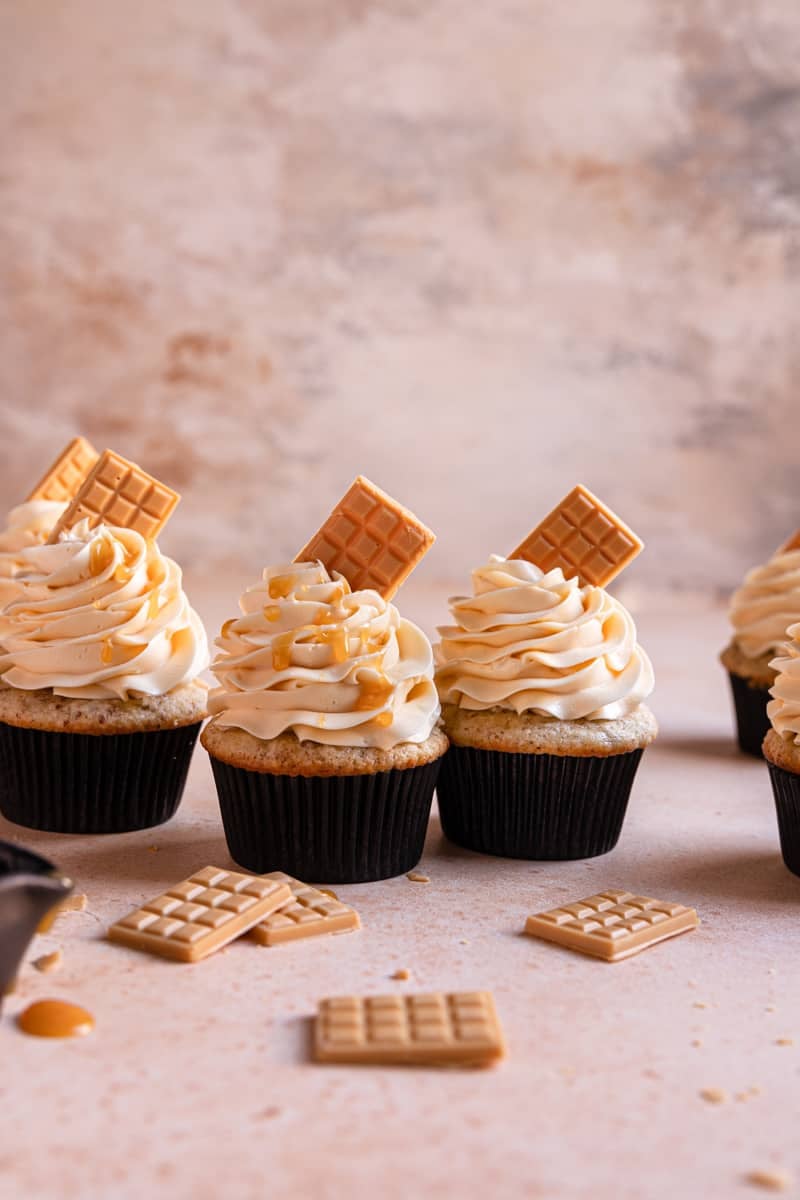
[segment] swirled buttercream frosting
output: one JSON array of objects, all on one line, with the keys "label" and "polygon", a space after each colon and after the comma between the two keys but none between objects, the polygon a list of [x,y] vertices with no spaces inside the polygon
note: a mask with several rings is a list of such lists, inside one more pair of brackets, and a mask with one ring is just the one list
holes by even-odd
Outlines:
[{"label": "swirled buttercream frosting", "polygon": [[454,597],[449,601],[454,624],[439,628],[440,641],[436,647],[436,678],[441,701],[474,710],[499,708],[568,720],[610,720],[630,715],[653,690],[653,671],[648,657],[638,644],[634,620],[624,607],[604,590],[566,577],[558,567],[546,573],[527,561],[491,556],[487,563],[473,571],[473,595]]},{"label": "swirled buttercream frosting", "polygon": [[6,527],[0,534],[0,610],[20,593],[21,588],[17,578],[23,568],[21,553],[25,549],[44,543],[66,507],[66,503],[39,499],[26,502],[9,511]]},{"label": "swirled buttercream frosting", "polygon": [[800,623],[794,623],[787,631],[787,637],[792,639],[781,646],[779,655],[770,664],[777,673],[774,685],[771,689],[772,700],[768,703],[767,712],[775,731],[784,738],[792,740],[796,745],[800,745]]},{"label": "swirled buttercream frosting", "polygon": [[0,619],[0,678],[6,685],[25,690],[51,689],[56,696],[90,699],[162,695],[193,681],[208,665],[208,648],[204,627],[183,593],[180,567],[161,553],[157,545],[131,530],[102,525],[92,530],[84,520],[54,543],[31,547],[21,552],[20,595],[6,607]]},{"label": "swirled buttercream frosting", "polygon": [[767,563],[748,572],[742,585],[732,596],[729,613],[734,632],[734,639],[744,653],[753,659],[774,651],[786,640],[788,627],[800,620],[800,549],[787,552],[777,552]]},{"label": "swirled buttercream frosting", "polygon": [[246,590],[240,600],[241,616],[226,622],[216,643],[220,652],[211,665],[219,686],[210,693],[209,706],[218,726],[240,728],[265,741],[290,730],[301,740],[339,746],[390,749],[402,743],[422,743],[430,736],[441,712],[433,679],[433,655],[428,637],[373,590],[352,591],[345,579],[335,573],[332,578],[319,561],[268,567],[260,582]]}]

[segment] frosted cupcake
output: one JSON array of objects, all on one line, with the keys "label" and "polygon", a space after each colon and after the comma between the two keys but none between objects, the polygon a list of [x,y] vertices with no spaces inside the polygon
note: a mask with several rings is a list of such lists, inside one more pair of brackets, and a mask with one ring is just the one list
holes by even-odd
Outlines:
[{"label": "frosted cupcake", "polygon": [[606,853],[617,843],[641,753],[657,734],[656,721],[644,702],[654,687],[650,660],[638,644],[634,621],[622,605],[604,590],[566,577],[559,567],[545,573],[528,561],[494,556],[472,573],[473,594],[450,599],[453,624],[439,628],[436,680],[443,707],[443,725],[452,744],[440,774],[438,796],[443,829],[452,842],[486,853],[532,859],[575,859]]},{"label": "frosted cupcake", "polygon": [[771,726],[763,742],[763,753],[768,765],[776,804],[782,853],[786,866],[795,874],[800,875],[800,622],[788,628],[787,635],[790,640],[782,645],[779,656],[770,663],[776,675],[767,712]]},{"label": "frosted cupcake", "polygon": [[45,542],[67,506],[66,502],[37,499],[27,501],[12,509],[8,515],[5,529],[0,532],[0,611],[21,593],[20,574],[24,570],[23,551]]},{"label": "frosted cupcake", "polygon": [[206,708],[207,688],[198,678],[209,662],[205,629],[185,598],[179,566],[161,553],[156,543],[131,530],[81,521],[55,543],[22,549],[16,582],[22,593],[7,605],[0,620],[0,809],[8,819],[28,827],[63,832],[119,832],[156,825],[171,817],[180,801],[192,752]]},{"label": "frosted cupcake", "polygon": [[220,651],[211,666],[219,686],[208,697],[212,719],[201,738],[211,758],[229,850],[236,863],[259,873],[279,869],[316,882],[359,882],[395,876],[413,867],[421,856],[434,788],[447,739],[437,726],[441,710],[433,680],[433,654],[427,637],[374,589],[352,591],[344,576],[329,573],[320,562],[304,562],[266,568],[261,581],[246,590],[240,601],[241,616],[226,622],[216,643]]},{"label": "frosted cupcake", "polygon": [[760,757],[763,740],[770,727],[767,707],[775,677],[774,660],[780,646],[785,642],[789,626],[800,620],[800,548],[781,549],[765,564],[749,571],[741,587],[732,596],[729,613],[733,631],[732,640],[720,657],[729,674],[736,716],[738,743],[744,752]]}]

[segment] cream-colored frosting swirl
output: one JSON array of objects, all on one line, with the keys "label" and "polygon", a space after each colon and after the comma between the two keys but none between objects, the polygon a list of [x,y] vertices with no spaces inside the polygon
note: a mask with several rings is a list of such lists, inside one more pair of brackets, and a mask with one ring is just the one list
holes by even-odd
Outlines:
[{"label": "cream-colored frosting swirl", "polygon": [[0,678],[6,685],[25,690],[52,689],[55,695],[77,698],[127,698],[130,694],[163,695],[194,680],[208,665],[208,648],[204,627],[182,591],[182,574],[176,563],[162,555],[155,543],[130,530],[102,525],[91,531],[86,520],[55,542],[22,550],[21,595],[7,606],[0,617]]},{"label": "cream-colored frosting swirl", "polygon": [[221,652],[211,665],[220,686],[209,695],[209,710],[221,726],[240,728],[265,741],[291,730],[299,738],[329,745],[389,749],[403,743],[423,743],[431,734],[441,711],[433,679],[433,657],[430,642],[424,633],[373,590],[352,591],[343,576],[331,577],[320,562],[275,566],[264,569],[262,581],[246,590],[239,601],[242,616],[226,622],[216,643]]},{"label": "cream-colored frosting swirl", "polygon": [[472,573],[474,595],[453,597],[449,603],[456,624],[439,628],[441,642],[436,646],[437,682],[442,701],[477,710],[497,707],[567,720],[612,720],[630,714],[653,690],[653,671],[646,653],[638,646],[635,623],[625,608],[602,588],[581,585],[577,578],[566,579],[559,568],[545,573],[525,560],[507,560],[495,555]]},{"label": "cream-colored frosting swirl", "polygon": [[775,731],[783,737],[794,741],[795,745],[800,745],[800,623],[795,623],[788,628],[787,635],[791,640],[781,646],[779,655],[770,664],[777,672],[776,680],[770,691],[773,698],[767,706],[767,712]]},{"label": "cream-colored frosting swirl", "polygon": [[800,619],[800,549],[787,552],[778,552],[765,564],[749,571],[742,585],[734,594],[731,600],[729,614],[734,631],[734,639],[744,653],[753,659],[774,651],[786,640],[788,627]]},{"label": "cream-colored frosting swirl", "polygon": [[6,528],[0,534],[0,610],[20,594],[21,588],[17,578],[23,568],[21,552],[29,547],[41,544],[45,541],[66,507],[66,502],[40,500],[33,500],[22,503],[8,513]]}]

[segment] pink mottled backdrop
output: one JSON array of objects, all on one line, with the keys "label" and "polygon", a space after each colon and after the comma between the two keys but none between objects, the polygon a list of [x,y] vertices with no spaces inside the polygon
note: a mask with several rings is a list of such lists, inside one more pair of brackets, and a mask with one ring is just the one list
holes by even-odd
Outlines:
[{"label": "pink mottled backdrop", "polygon": [[188,565],[251,567],[293,554],[356,471],[368,473],[416,509],[440,534],[423,570],[429,579],[460,577],[479,555],[509,549],[534,519],[579,477],[599,491],[647,538],[649,551],[633,570],[642,586],[727,587],[800,522],[798,387],[800,26],[794,5],[776,0],[607,0],[599,17],[596,2],[417,0],[139,0],[134,6],[95,0],[0,4],[0,434],[5,453],[0,502],[14,504],[55,449],[77,429],[136,458],[185,492],[164,544]]}]

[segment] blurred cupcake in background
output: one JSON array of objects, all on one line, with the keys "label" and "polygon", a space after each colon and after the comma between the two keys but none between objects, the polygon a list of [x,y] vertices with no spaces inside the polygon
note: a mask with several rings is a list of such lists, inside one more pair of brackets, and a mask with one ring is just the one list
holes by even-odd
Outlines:
[{"label": "blurred cupcake in background", "polygon": [[776,675],[767,709],[770,726],[763,743],[763,753],[768,765],[776,804],[781,846],[785,865],[795,874],[800,875],[800,621],[788,629],[788,641],[781,646],[779,655],[770,663]]},{"label": "blurred cupcake in background", "polygon": [[729,674],[734,705],[738,743],[743,752],[761,758],[763,741],[770,728],[767,707],[776,673],[774,663],[779,647],[786,641],[788,628],[800,620],[800,537],[796,536],[773,555],[768,562],[749,571],[742,585],[734,594],[730,603],[729,615],[733,631],[731,641],[720,657]]}]

